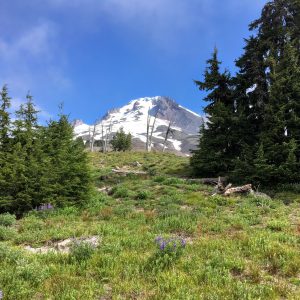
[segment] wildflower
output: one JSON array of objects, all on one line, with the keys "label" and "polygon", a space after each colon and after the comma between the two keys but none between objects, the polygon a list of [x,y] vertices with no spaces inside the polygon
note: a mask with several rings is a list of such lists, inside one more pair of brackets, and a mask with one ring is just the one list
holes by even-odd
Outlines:
[{"label": "wildflower", "polygon": [[175,252],[179,251],[186,246],[186,242],[185,240],[181,238],[174,237],[167,239],[162,238],[164,237],[159,236],[155,238],[155,241],[157,245],[160,250],[166,252],[164,251],[171,252]]},{"label": "wildflower", "polygon": [[182,237],[181,242],[182,247],[185,247],[186,246],[186,242]]},{"label": "wildflower", "polygon": [[160,236],[159,236],[155,238],[155,242],[158,243],[162,240],[164,239]]},{"label": "wildflower", "polygon": [[52,204],[50,203],[46,203],[48,204],[42,204],[34,209],[37,211],[42,211],[49,210],[54,208]]},{"label": "wildflower", "polygon": [[3,293],[0,289],[0,299],[3,299]]},{"label": "wildflower", "polygon": [[160,245],[160,250],[163,250],[161,251],[165,250],[166,246],[167,245],[165,241],[163,241]]}]

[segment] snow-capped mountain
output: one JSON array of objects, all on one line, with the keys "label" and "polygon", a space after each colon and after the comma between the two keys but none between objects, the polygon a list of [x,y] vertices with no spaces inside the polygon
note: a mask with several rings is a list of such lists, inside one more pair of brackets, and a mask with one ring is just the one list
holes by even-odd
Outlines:
[{"label": "snow-capped mountain", "polygon": [[[147,134],[147,125],[148,111],[151,117],[150,125],[152,126],[156,115],[157,117],[153,131],[152,144],[152,149],[158,150],[162,150],[167,130],[170,122],[172,131],[168,138],[166,145],[166,151],[181,154],[189,154],[190,149],[194,149],[197,142],[197,137],[200,125],[203,124],[203,118],[199,115],[181,106],[174,101],[167,97],[156,96],[158,97],[149,97],[132,100],[126,105],[120,108],[112,110],[106,113],[104,117],[96,123],[94,139],[96,143],[106,137],[110,125],[111,127],[110,139],[122,126],[126,133],[131,133],[133,140],[133,148],[140,150],[145,149]],[[85,124],[80,120],[73,121],[75,136],[83,138],[84,142],[90,140],[94,130],[94,125],[89,125]]]}]

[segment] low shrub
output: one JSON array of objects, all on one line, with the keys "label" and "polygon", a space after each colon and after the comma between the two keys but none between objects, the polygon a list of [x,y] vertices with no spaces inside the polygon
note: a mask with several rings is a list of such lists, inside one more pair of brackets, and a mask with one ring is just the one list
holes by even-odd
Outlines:
[{"label": "low shrub", "polygon": [[70,249],[70,256],[71,260],[73,260],[78,263],[83,263],[90,259],[93,254],[94,254],[96,247],[90,243],[86,242],[75,241],[72,245]]},{"label": "low shrub", "polygon": [[126,187],[122,186],[118,186],[114,188],[113,187],[112,193],[115,198],[125,198],[129,196],[129,191]]},{"label": "low shrub", "polygon": [[153,180],[154,182],[159,183],[163,183],[167,178],[164,176],[156,176]]},{"label": "low shrub", "polygon": [[5,226],[11,226],[15,224],[16,220],[16,216],[12,214],[6,213],[2,214],[0,214],[0,225]]},{"label": "low shrub", "polygon": [[145,190],[143,191],[139,191],[136,196],[136,199],[141,200],[145,200],[149,198],[150,196],[150,192]]},{"label": "low shrub", "polygon": [[14,229],[9,227],[0,225],[0,241],[5,241],[14,239],[17,233],[16,232]]},{"label": "low shrub", "polygon": [[162,270],[169,267],[178,260],[181,255],[182,255],[183,251],[186,246],[186,241],[182,238],[176,237],[168,238],[164,238],[160,236],[155,239],[156,246],[157,248],[155,254],[151,257],[150,258],[148,263],[150,268],[157,271]]},{"label": "low shrub", "polygon": [[288,223],[286,221],[276,220],[272,220],[267,223],[267,228],[273,231],[281,231],[285,230],[288,226]]}]

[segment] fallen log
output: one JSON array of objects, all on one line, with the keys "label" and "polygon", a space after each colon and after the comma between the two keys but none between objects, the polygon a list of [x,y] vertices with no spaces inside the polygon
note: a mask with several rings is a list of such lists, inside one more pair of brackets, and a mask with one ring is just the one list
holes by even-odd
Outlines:
[{"label": "fallen log", "polygon": [[225,187],[221,177],[219,177],[216,183],[216,185],[212,193],[212,196],[221,195],[225,196],[229,196],[233,194],[250,194],[255,196],[256,197],[262,198],[266,199],[271,200],[271,197],[266,194],[254,191],[251,184],[236,187],[232,187],[232,184],[230,183]]},{"label": "fallen log", "polygon": [[230,196],[231,194],[240,193],[248,193],[253,192],[251,183],[246,185],[238,187],[232,187],[228,188],[224,191],[224,195],[226,196]]},{"label": "fallen log", "polygon": [[118,174],[127,176],[125,175],[148,175],[148,173],[144,171],[136,171],[132,170],[118,169],[112,169],[112,172]]}]

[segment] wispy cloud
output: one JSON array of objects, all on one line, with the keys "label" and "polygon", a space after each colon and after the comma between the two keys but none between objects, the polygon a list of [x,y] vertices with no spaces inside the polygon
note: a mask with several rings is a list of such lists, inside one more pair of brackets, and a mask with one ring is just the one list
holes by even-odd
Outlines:
[{"label": "wispy cloud", "polygon": [[41,23],[20,34],[12,39],[8,40],[0,39],[0,54],[3,58],[11,60],[19,60],[26,55],[37,57],[39,57],[42,55],[50,55],[51,42],[50,44],[51,39],[54,35],[54,28],[52,24],[48,23]]},{"label": "wispy cloud", "polygon": [[[9,37],[0,36],[0,85],[7,84],[16,98],[13,103],[14,106],[19,105],[19,100],[29,89],[34,90],[45,82],[49,85],[59,88],[68,88],[72,85],[69,78],[65,76],[64,72],[60,65],[57,61],[59,61],[57,53],[59,49],[57,49],[57,36],[58,38],[57,26],[53,23],[48,21],[44,21],[37,24],[30,24],[19,30],[13,35]],[[41,109],[40,117],[48,117],[50,116],[44,109]]]},{"label": "wispy cloud", "polygon": [[92,27],[98,25],[99,18],[104,17],[110,22],[120,25],[120,29],[129,29],[129,34],[137,32],[148,39],[155,43],[156,46],[167,48],[171,51],[174,51],[174,46],[178,46],[191,31],[205,32],[206,34],[213,30],[213,21],[217,14],[227,14],[235,16],[239,14],[240,10],[249,11],[262,7],[266,0],[226,0],[222,1],[222,6],[224,10],[220,11],[220,0],[122,0],[46,0],[48,4],[53,8],[59,9],[76,15],[76,21],[88,24]]},{"label": "wispy cloud", "polygon": [[99,26],[101,31],[101,23],[99,24],[99,19],[104,17],[106,21],[119,25],[121,30],[128,29],[128,34],[133,33],[139,33],[157,44],[165,47],[167,43],[171,49],[173,43],[177,40],[179,35],[189,30],[196,22],[201,23],[201,19],[191,9],[197,1],[169,0],[100,0],[46,0],[49,6],[76,15],[76,21],[82,22],[83,26],[88,25],[91,27]]}]

